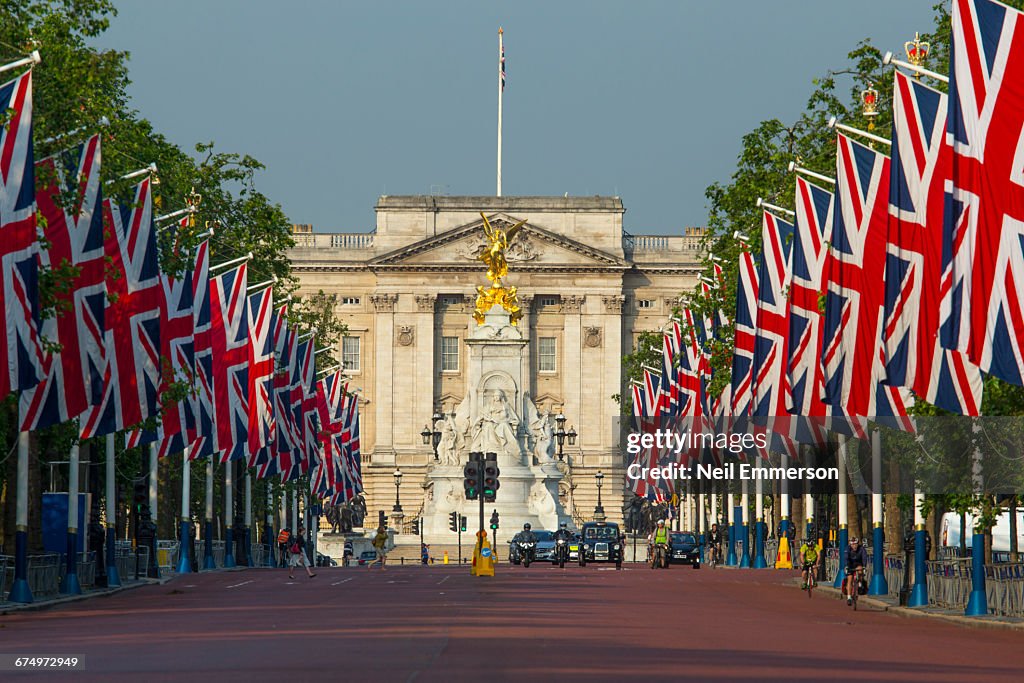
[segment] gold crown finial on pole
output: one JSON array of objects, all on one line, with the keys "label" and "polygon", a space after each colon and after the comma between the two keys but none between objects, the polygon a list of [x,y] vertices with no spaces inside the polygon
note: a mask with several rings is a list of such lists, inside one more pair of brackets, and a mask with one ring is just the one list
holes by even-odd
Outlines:
[{"label": "gold crown finial on pole", "polygon": [[873,88],[873,84],[869,82],[868,88],[861,92],[861,97],[863,108],[863,115],[868,118],[869,122],[868,129],[873,131],[874,127],[874,117],[878,117],[878,91]]},{"label": "gold crown finial on pole", "polygon": [[[907,41],[904,46],[908,61],[912,65],[916,67],[921,67],[928,55],[930,50],[930,44],[920,40],[919,32],[915,32],[915,37],[913,41]],[[920,79],[920,72],[915,72],[915,78]]]},{"label": "gold crown finial on pole", "polygon": [[195,214],[198,210],[202,200],[202,195],[196,192],[193,185],[190,192],[185,196],[184,200],[187,206],[191,209],[188,220],[188,227],[195,227]]}]

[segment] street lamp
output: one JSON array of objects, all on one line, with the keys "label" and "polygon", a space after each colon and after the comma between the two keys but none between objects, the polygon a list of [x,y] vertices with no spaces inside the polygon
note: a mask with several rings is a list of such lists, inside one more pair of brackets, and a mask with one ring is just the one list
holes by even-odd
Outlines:
[{"label": "street lamp", "polygon": [[396,497],[395,504],[393,508],[393,512],[400,513],[403,511],[400,502],[399,492],[401,481],[403,474],[400,469],[396,469],[393,473],[394,480],[396,488]]},{"label": "street lamp", "polygon": [[595,475],[598,497],[598,501],[594,513],[594,517],[596,521],[603,521],[605,518],[605,514],[603,509],[601,491],[604,476],[603,472],[599,470]]},{"label": "street lamp", "polygon": [[424,445],[432,445],[434,454],[435,461],[439,460],[438,450],[438,446],[441,440],[442,434],[437,427],[438,422],[442,421],[443,417],[439,411],[435,411],[431,418],[433,425],[433,431],[429,425],[425,425],[424,429],[421,433]]},{"label": "street lamp", "polygon": [[578,435],[571,425],[568,433],[564,428],[567,418],[560,412],[555,418],[557,429],[555,433],[558,445],[558,459],[563,462],[564,458],[563,447],[567,436],[570,446],[574,445]]}]

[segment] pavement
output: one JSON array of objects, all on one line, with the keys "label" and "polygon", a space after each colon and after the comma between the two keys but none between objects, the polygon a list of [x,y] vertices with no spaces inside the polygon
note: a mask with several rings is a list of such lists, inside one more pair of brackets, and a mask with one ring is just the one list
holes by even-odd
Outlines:
[{"label": "pavement", "polygon": [[[0,617],[0,654],[78,655],[86,669],[73,674],[75,681],[204,680],[231,681],[503,681],[507,680],[628,681],[638,680],[935,681],[1020,681],[1024,658],[1020,632],[970,628],[934,619],[904,619],[864,600],[856,612],[821,589],[811,598],[792,587],[794,572],[767,570],[714,570],[673,567],[663,571],[628,565],[622,572],[602,565],[557,568],[537,563],[528,569],[499,565],[496,577],[471,577],[466,566],[391,566],[386,570],[359,568],[321,568],[313,580],[300,573],[290,582],[284,569],[184,575],[168,583],[34,612],[22,612]],[[4,680],[60,680],[71,674],[2,673]]]}]

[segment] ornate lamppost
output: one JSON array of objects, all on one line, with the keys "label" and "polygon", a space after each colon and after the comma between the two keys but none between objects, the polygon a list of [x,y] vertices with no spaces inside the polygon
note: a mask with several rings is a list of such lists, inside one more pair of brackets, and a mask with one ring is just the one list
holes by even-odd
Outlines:
[{"label": "ornate lamppost", "polygon": [[400,502],[400,485],[403,474],[400,469],[396,469],[393,473],[394,481],[396,489],[396,498],[393,510],[394,513],[402,513],[403,511]]},{"label": "ornate lamppost", "polygon": [[563,449],[566,438],[568,437],[569,445],[574,446],[578,435],[571,425],[570,429],[567,433],[564,428],[567,418],[560,412],[555,418],[557,426],[556,436],[558,445],[558,457],[559,461],[564,461],[564,456]]},{"label": "ornate lamppost", "polygon": [[424,429],[421,433],[424,445],[433,445],[434,460],[437,461],[439,457],[438,452],[438,447],[443,433],[438,428],[438,423],[444,419],[439,410],[435,410],[431,418],[433,425],[433,430],[429,425],[425,425]]},{"label": "ornate lamppost", "polygon": [[594,517],[595,521],[605,521],[605,514],[603,509],[601,493],[604,475],[602,471],[599,470],[595,475],[598,497],[598,501],[594,511]]}]

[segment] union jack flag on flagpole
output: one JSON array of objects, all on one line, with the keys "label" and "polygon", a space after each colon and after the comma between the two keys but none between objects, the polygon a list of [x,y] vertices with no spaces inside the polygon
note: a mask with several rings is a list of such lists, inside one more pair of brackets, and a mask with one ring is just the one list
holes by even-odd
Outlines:
[{"label": "union jack flag on flagpole", "polygon": [[217,444],[223,462],[246,458],[248,454],[249,422],[249,350],[248,311],[246,295],[247,281],[247,264],[243,264],[210,279],[210,291],[212,364],[217,390],[214,395]]},{"label": "union jack flag on flagpole", "polygon": [[948,282],[944,282],[944,311],[949,316],[940,341],[948,348],[962,351],[983,371],[1014,384],[1024,385],[1024,132],[1021,113],[1024,100],[1024,14],[992,0],[953,0],[947,138],[952,150],[945,214],[944,258],[949,262]]},{"label": "union jack flag on flagpole", "polygon": [[333,506],[351,500],[363,491],[361,472],[361,458],[359,434],[359,420],[358,399],[356,395],[348,393],[347,388],[343,398],[344,402],[342,424],[340,469],[337,491],[330,501]]},{"label": "union jack flag on flagpole", "polygon": [[910,399],[904,390],[886,385],[881,343],[881,330],[884,289],[880,284],[884,278],[889,182],[889,158],[839,133],[838,137],[836,202],[834,213],[831,245],[825,264],[824,279],[827,289],[823,322],[823,363],[826,402],[841,408],[846,415],[891,421],[894,426],[911,429],[906,420],[906,406]]},{"label": "union jack flag on flagpole", "polygon": [[39,245],[37,240],[33,144],[32,139],[32,75],[30,71],[0,87],[0,111],[8,112],[7,121],[0,128],[0,267],[0,305],[5,313],[6,335],[0,346],[0,396],[5,396],[12,391],[24,391],[35,387],[45,376],[46,356],[40,336],[41,319],[38,288],[38,265]]},{"label": "union jack flag on flagpole", "polygon": [[121,206],[108,199],[103,201],[105,229],[105,253],[108,261],[106,282],[107,300],[104,314],[106,361],[102,402],[85,413],[80,421],[81,437],[86,438],[129,429],[157,413],[159,403],[161,338],[160,331],[162,289],[152,208],[151,180],[147,177],[135,189],[133,202],[128,206]]},{"label": "union jack flag on flagpole", "polygon": [[309,426],[305,416],[305,402],[307,394],[315,379],[315,345],[312,338],[296,343],[295,359],[290,370],[290,401],[291,422],[295,430],[294,435],[297,447],[291,458],[290,467],[286,468],[282,462],[282,481],[293,481],[310,470],[309,447],[311,438],[315,443],[315,430],[311,435],[307,433]]},{"label": "union jack flag on flagpole", "polygon": [[248,450],[250,467],[257,467],[259,479],[265,476],[270,466],[270,436],[274,423],[273,400],[273,386],[275,363],[272,329],[273,305],[272,289],[268,287],[248,296],[249,360],[248,376],[249,414]]},{"label": "union jack flag on flagpole", "polygon": [[980,370],[960,352],[944,349],[939,343],[942,269],[943,214],[945,199],[945,180],[949,173],[949,147],[945,143],[947,96],[896,71],[893,100],[893,136],[885,283],[885,312],[883,334],[887,384],[909,388],[918,396],[946,410],[967,415],[979,415],[983,385]]},{"label": "union jack flag on flagpole", "polygon": [[734,348],[731,379],[732,387],[732,414],[737,417],[749,415],[753,401],[753,363],[755,350],[758,285],[758,276],[753,257],[745,243],[739,257],[738,272]]},{"label": "union jack flag on flagpole", "polygon": [[751,415],[757,419],[757,423],[770,430],[770,445],[774,450],[796,456],[796,448],[793,442],[794,420],[790,419],[788,408],[790,400],[786,369],[788,354],[789,327],[787,294],[790,282],[791,255],[794,225],[767,211],[763,211],[762,226],[762,249],[758,265],[758,287],[753,364],[753,392]]},{"label": "union jack flag on flagpole", "polygon": [[[67,290],[55,292],[55,297],[64,304],[59,314],[44,321],[42,331],[44,337],[60,345],[60,350],[52,352],[47,359],[46,376],[40,384],[19,394],[19,411],[22,431],[32,431],[73,419],[102,400],[104,371],[106,362],[103,341],[106,297],[102,197],[100,177],[101,146],[98,134],[73,150],[42,160],[36,164],[37,177],[44,186],[37,196],[39,214],[45,219],[44,235],[49,247],[40,253],[40,261],[48,267],[73,266],[76,273],[70,277]],[[64,204],[73,198],[70,207]]]},{"label": "union jack flag on flagpole", "polygon": [[271,332],[274,351],[275,369],[272,382],[273,392],[273,408],[274,418],[271,424],[271,433],[269,438],[270,458],[271,462],[267,471],[267,476],[281,473],[290,467],[291,452],[294,448],[290,415],[289,389],[290,381],[289,369],[294,358],[295,336],[288,324],[287,315],[288,307],[286,303],[272,313]]},{"label": "union jack flag on flagpole", "polygon": [[190,455],[191,459],[211,457],[218,451],[217,442],[212,341],[211,336],[210,281],[209,272],[209,241],[203,241],[196,248],[192,281],[193,289],[194,365],[195,371],[194,380],[196,416],[196,432],[194,446]]}]

